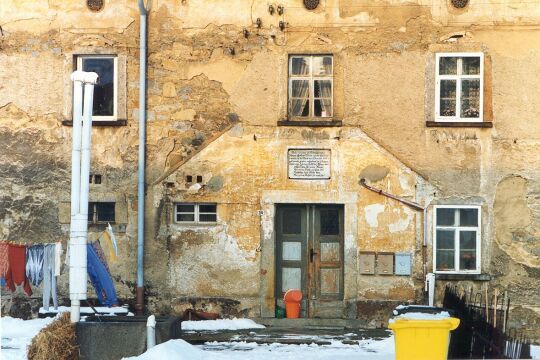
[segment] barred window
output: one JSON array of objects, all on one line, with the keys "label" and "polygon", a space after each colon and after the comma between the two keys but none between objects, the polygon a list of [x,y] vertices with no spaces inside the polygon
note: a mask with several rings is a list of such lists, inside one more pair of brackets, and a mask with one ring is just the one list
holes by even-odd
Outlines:
[{"label": "barred window", "polygon": [[88,222],[94,224],[111,222],[115,222],[115,202],[89,202],[88,211]]}]

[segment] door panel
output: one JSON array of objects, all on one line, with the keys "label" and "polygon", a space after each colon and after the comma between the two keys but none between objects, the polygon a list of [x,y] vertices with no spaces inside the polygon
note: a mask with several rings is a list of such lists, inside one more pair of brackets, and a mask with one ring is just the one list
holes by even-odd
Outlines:
[{"label": "door panel", "polygon": [[310,287],[310,294],[309,315],[312,317],[334,317],[338,318],[343,316],[343,207],[338,205],[313,205],[311,211],[313,220],[311,240],[311,244],[317,253],[312,264],[314,279],[313,286]]},{"label": "door panel", "polygon": [[308,307],[307,315],[311,317],[343,317],[343,206],[337,205],[303,205],[278,205],[276,212],[276,298],[282,298],[285,291],[292,288],[301,289],[306,300],[303,305]]},{"label": "door panel", "polygon": [[307,228],[307,209],[305,205],[284,205],[279,207],[276,212],[276,228],[277,232],[276,253],[276,269],[278,269],[276,279],[276,297],[282,299],[284,292],[291,288],[300,289],[304,294],[306,291],[306,283],[307,275],[306,270]]}]

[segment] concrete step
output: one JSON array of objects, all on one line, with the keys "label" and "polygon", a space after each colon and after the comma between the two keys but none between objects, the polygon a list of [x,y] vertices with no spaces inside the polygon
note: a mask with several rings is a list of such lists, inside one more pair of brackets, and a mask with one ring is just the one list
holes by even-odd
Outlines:
[{"label": "concrete step", "polygon": [[332,319],[312,318],[287,319],[285,318],[281,319],[275,318],[252,318],[252,320],[268,327],[277,328],[302,329],[326,329],[330,330],[333,329],[337,330],[342,329],[367,329],[367,324],[364,320],[354,319],[346,319],[336,318]]}]

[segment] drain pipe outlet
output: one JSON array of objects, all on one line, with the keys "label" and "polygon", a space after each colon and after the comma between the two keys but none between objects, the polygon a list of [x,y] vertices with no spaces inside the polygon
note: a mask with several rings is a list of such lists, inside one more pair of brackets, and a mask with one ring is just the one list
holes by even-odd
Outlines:
[{"label": "drain pipe outlet", "polygon": [[429,273],[426,275],[425,288],[425,289],[428,293],[428,305],[432,307],[434,306],[435,290],[435,274],[433,273]]},{"label": "drain pipe outlet", "polygon": [[138,191],[137,236],[138,240],[137,253],[137,277],[136,304],[135,306],[137,315],[142,315],[144,308],[144,229],[145,207],[145,155],[146,133],[146,78],[147,34],[147,15],[148,9],[143,0],[138,0],[138,4],[140,13],[140,46],[139,50],[140,54],[139,107],[139,143],[138,166]]},{"label": "drain pipe outlet", "polygon": [[155,315],[152,315],[148,317],[147,322],[147,349],[149,349],[155,346],[156,345],[156,341],[155,330],[156,324]]}]

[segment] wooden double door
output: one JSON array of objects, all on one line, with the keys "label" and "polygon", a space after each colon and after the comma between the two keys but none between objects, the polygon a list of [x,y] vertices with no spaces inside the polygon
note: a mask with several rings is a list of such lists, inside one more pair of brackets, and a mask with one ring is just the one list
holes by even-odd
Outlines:
[{"label": "wooden double door", "polygon": [[343,241],[344,225],[343,206],[331,204],[283,204],[276,207],[276,297],[282,299],[285,292],[290,289],[301,289],[304,295],[303,312],[307,317],[333,318],[341,318],[343,314],[343,278],[344,260]]}]

